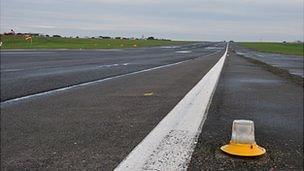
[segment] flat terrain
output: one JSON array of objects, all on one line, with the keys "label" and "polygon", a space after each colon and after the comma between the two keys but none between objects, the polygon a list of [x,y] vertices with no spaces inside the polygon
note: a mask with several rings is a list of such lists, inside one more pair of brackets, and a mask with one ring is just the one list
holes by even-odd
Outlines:
[{"label": "flat terrain", "polygon": [[[187,45],[164,46],[147,48],[91,50],[51,50],[1,51],[1,169],[22,170],[26,169],[33,170],[55,169],[72,170],[113,170],[151,131],[215,64],[223,54],[226,44],[221,42],[206,42]],[[238,53],[241,48],[232,44],[208,113],[188,170],[241,170],[245,169],[260,170],[303,170],[303,86],[296,83],[256,63]],[[264,156],[252,159],[232,157],[221,152],[219,148],[230,141],[232,123],[234,119],[249,119],[254,121],[257,143],[266,148],[267,152]]]},{"label": "flat terrain", "polygon": [[141,70],[191,59],[203,56],[210,53],[213,53],[219,50],[216,46],[211,49],[207,49],[214,44],[203,43],[194,45],[163,47],[130,49],[118,50],[105,50],[61,51],[42,51],[10,52],[1,52],[1,101],[15,98],[36,93],[60,88],[77,84],[106,78],[129,73]]},{"label": "flat terrain", "polygon": [[272,66],[273,69],[282,70],[283,73],[285,70],[287,76],[290,77],[297,77],[298,80],[302,80],[304,77],[304,67],[303,69],[304,62],[304,58],[294,55],[287,55],[283,54],[269,53],[262,52],[242,47],[244,46],[236,46],[235,51],[236,53],[245,57],[253,60],[258,61],[267,65]]},{"label": "flat terrain", "polygon": [[[287,79],[278,76],[274,73],[268,72],[258,65],[250,62],[245,58],[230,51],[230,53],[221,77],[205,122],[197,145],[190,164],[189,170],[273,170],[303,170],[303,87],[292,82]],[[223,153],[220,149],[221,146],[226,144],[230,141],[232,121],[236,119],[246,119],[253,120],[255,124],[256,143],[266,148],[267,152],[264,156],[256,158],[244,158],[234,157]]]},{"label": "flat terrain", "polygon": [[180,41],[158,40],[129,40],[115,39],[81,38],[69,38],[47,37],[32,37],[32,44],[30,40],[25,40],[25,36],[9,36],[1,35],[2,46],[0,47],[3,49],[102,49],[123,48],[127,48],[146,47],[157,46],[178,45],[190,43],[191,42]]},{"label": "flat terrain", "polygon": [[303,57],[304,49],[304,44],[302,43],[282,43],[264,42],[241,42],[240,44],[245,47],[255,50],[263,52],[273,53],[277,53],[291,55],[299,55],[297,56]]},{"label": "flat terrain", "polygon": [[[180,64],[141,73],[118,78],[99,83],[59,92],[35,98],[16,101],[1,104],[1,168],[22,169],[26,168],[35,169],[50,168],[73,169],[88,169],[111,170],[117,166],[131,151],[211,68],[223,54],[225,44],[209,43],[169,48],[161,48],[135,49],[123,51],[86,51],[81,53],[67,52],[61,53],[12,52],[1,54],[3,69],[24,69],[24,71],[19,70],[10,77],[1,77],[5,79],[16,78],[8,87],[16,85],[27,87],[31,90],[30,94],[55,89],[59,82],[65,81],[64,87],[74,83],[74,79],[83,82],[91,80],[90,75],[96,75],[96,79],[109,78],[115,75],[120,75],[147,68],[188,60],[188,61]],[[22,96],[30,92],[22,91],[15,92],[6,87],[3,91],[6,95],[4,99],[9,99]],[[42,82],[29,86],[36,78]],[[130,63],[130,65],[116,66],[115,63]],[[24,77],[28,77],[29,82],[23,81],[17,82]],[[151,96],[145,96],[145,93],[155,93]],[[49,71],[50,68],[57,68],[54,70],[59,72]],[[69,64],[77,68],[72,70]],[[8,80],[0,82],[8,84]]]}]

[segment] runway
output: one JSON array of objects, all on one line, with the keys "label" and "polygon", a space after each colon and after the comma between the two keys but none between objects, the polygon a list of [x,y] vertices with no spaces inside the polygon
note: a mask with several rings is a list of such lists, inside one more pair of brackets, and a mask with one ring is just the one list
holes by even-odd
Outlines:
[{"label": "runway", "polygon": [[[29,169],[112,170],[119,166],[130,166],[122,163],[133,153],[135,157],[130,157],[132,165],[142,158],[146,160],[137,162],[143,164],[138,168],[161,169],[175,161],[185,164],[175,168],[179,170],[235,170],[243,167],[255,170],[301,170],[303,165],[303,85],[298,84],[266,67],[252,62],[240,53],[239,47],[233,42],[228,51],[228,55],[224,58],[226,42],[203,42],[189,45],[131,49],[95,50],[60,50],[38,51],[1,51],[1,169]],[[267,152],[264,156],[252,159],[246,159],[230,156],[220,151],[220,146],[229,142],[231,133],[231,124],[234,119],[249,119],[255,121],[256,139],[257,143],[266,148]],[[198,87],[204,87],[216,78],[200,83],[220,60],[225,58],[218,83],[213,97],[211,88],[205,88],[203,92]],[[208,107],[210,106],[208,113],[203,112],[202,106]],[[141,148],[148,150],[142,156],[141,152]],[[213,100],[205,106],[206,99]],[[211,96],[202,95],[201,92],[207,93]],[[170,129],[169,134],[162,132]],[[275,67],[269,62],[269,67]],[[304,68],[296,67],[298,71]],[[170,160],[165,156],[171,156]],[[180,160],[190,160],[185,162]]]},{"label": "runway", "polygon": [[[238,55],[238,51],[240,47],[231,45],[230,55],[226,62],[214,96],[201,134],[192,157],[188,170],[218,170],[239,170],[245,168],[248,170],[303,170],[303,85],[300,85],[266,68],[255,63],[248,61],[246,56]],[[252,158],[245,158],[227,155],[220,150],[221,146],[229,143],[231,136],[232,122],[237,119],[248,119],[254,121],[255,125],[255,138],[256,142],[267,150],[266,154],[260,157]],[[286,57],[286,64],[292,64],[293,60],[289,61]],[[267,54],[270,56],[275,56],[278,54]],[[304,69],[299,67],[297,69]]]},{"label": "runway", "polygon": [[[97,80],[109,78],[150,68],[181,62],[177,64],[131,75],[125,76],[94,84],[90,84],[71,89],[24,100],[20,100],[5,104],[5,100],[1,102],[2,167],[14,169],[30,168],[95,169],[112,170],[131,152],[168,113],[216,63],[224,52],[225,43],[213,43],[209,44],[199,44],[182,47],[163,47],[147,49],[130,49],[122,51],[99,51],[79,52],[75,54],[87,53],[116,54],[109,57],[96,57],[91,59],[101,65],[108,65],[116,63],[132,63],[132,64],[115,68],[111,67],[91,70],[92,65],[77,60],[77,69],[86,68],[83,75],[71,69],[67,58],[71,58],[71,63],[75,62],[72,56],[74,52],[57,52],[64,55],[65,67],[56,61],[44,63],[44,59],[53,59],[46,54],[56,55],[48,52],[40,53],[47,56],[39,56],[39,52],[25,52],[30,55],[31,62],[23,61],[22,56],[16,56],[16,52],[6,52],[12,56],[6,55],[2,60],[8,62],[1,64],[6,67],[0,69],[23,69],[28,71],[17,71],[9,77],[4,73],[2,84],[8,85],[1,89],[4,93],[4,99],[13,99],[61,88],[57,86],[60,81],[72,80],[61,87],[67,87],[93,81],[87,77],[88,73],[95,73]],[[12,86],[7,80],[14,80],[19,87],[32,87],[30,91],[20,91],[16,92],[8,88]],[[33,73],[31,66],[33,67],[38,78],[28,77],[29,82],[23,82],[12,77],[26,77],[28,73]],[[42,86],[32,85],[31,80],[44,81],[48,82]],[[58,71],[62,70],[62,74],[57,72],[48,75],[53,66]],[[74,84],[71,74],[75,80],[79,77],[80,82]],[[191,53],[177,53],[177,51],[191,51]],[[144,94],[152,92],[154,95],[148,96]],[[60,79],[51,79],[57,75]],[[124,56],[125,52],[131,56]],[[62,59],[59,55],[56,59]],[[36,57],[32,55],[38,53]],[[81,66],[82,62],[85,67]]]},{"label": "runway", "polygon": [[[24,96],[79,84],[134,72],[155,67],[174,63],[196,58],[219,51],[220,48],[211,43],[202,43],[191,45],[181,46],[145,48],[132,49],[94,50],[71,51],[73,50],[59,51],[54,50],[50,51],[17,51],[1,52],[1,102],[11,99],[19,98]],[[187,50],[189,53],[179,53]],[[208,48],[210,45],[213,49]]]}]

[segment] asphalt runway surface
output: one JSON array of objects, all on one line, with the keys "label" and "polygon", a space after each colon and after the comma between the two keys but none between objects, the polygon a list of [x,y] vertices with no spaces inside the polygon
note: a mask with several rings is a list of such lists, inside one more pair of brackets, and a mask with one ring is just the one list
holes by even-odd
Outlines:
[{"label": "asphalt runway surface", "polygon": [[6,52],[1,51],[1,102],[11,99],[46,91],[60,88],[82,83],[101,79],[145,69],[195,58],[220,50],[214,43],[202,43],[182,46],[168,46],[149,48],[127,49],[101,50],[90,50],[44,51],[14,51]]},{"label": "asphalt runway surface", "polygon": [[290,55],[279,54],[271,53],[267,53],[259,52],[238,46],[235,49],[237,54],[241,55],[245,57],[250,58],[257,60],[258,60],[272,66],[277,67],[281,69],[287,70],[290,74],[301,77],[303,80],[304,76],[304,70],[303,72],[304,66],[304,59],[302,56]]},{"label": "asphalt runway surface", "polygon": [[[149,133],[214,65],[224,53],[225,43],[201,43],[191,45],[117,50],[47,51],[1,52],[1,169],[30,169],[113,170]],[[198,142],[192,157],[188,170],[269,170],[273,169],[284,170],[303,170],[303,86],[295,83],[247,60],[247,58],[236,54],[235,46],[231,47],[225,64]],[[232,123],[233,119],[250,119],[255,122],[256,142],[267,149],[266,155],[255,159],[233,157],[222,153],[219,148],[230,141]],[[108,78],[115,78],[104,81],[55,92],[58,89],[100,80]],[[35,94],[42,92],[54,92],[37,97],[7,102],[14,99]],[[129,75],[127,74],[159,66],[165,66]]]},{"label": "asphalt runway surface", "polygon": [[[117,166],[132,150],[184,96],[213,66],[224,53],[225,43],[203,43],[179,47],[164,47],[136,49],[128,49],[120,51],[62,51],[54,53],[54,51],[46,52],[6,52],[1,55],[1,85],[1,97],[2,101],[1,106],[1,169],[79,169],[88,169],[111,170]],[[157,66],[169,64],[186,60],[186,62],[133,75],[128,75],[100,83],[88,85],[39,97],[16,101],[9,103],[4,103],[5,100],[43,91],[50,91],[59,87],[115,76]],[[145,96],[145,93],[153,92],[153,96]],[[121,64],[130,63],[127,65],[113,66],[117,63]],[[22,86],[31,89],[26,92]],[[96,69],[97,66],[109,66]]]},{"label": "asphalt runway surface", "polygon": [[[235,54],[232,49],[231,49],[216,90],[205,122],[190,164],[189,170],[303,170],[303,85],[296,84],[271,72],[267,71],[262,67],[250,62],[243,56]],[[236,119],[246,119],[253,120],[255,124],[255,134],[257,144],[263,146],[267,151],[264,156],[255,158],[244,158],[231,156],[223,153],[220,149],[221,146],[230,142],[232,122]]]}]

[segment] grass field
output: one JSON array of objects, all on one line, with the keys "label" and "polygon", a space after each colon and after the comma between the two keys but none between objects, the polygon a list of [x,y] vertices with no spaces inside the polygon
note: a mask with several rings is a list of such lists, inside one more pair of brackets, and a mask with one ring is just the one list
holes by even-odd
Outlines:
[{"label": "grass field", "polygon": [[304,57],[303,56],[303,43],[281,43],[263,42],[241,42],[240,44],[244,46],[245,47],[259,51],[263,52],[276,53],[292,55],[296,55]]},{"label": "grass field", "polygon": [[123,48],[128,48],[157,46],[176,45],[185,44],[190,42],[182,41],[157,40],[131,40],[111,39],[107,39],[75,38],[65,38],[43,37],[32,37],[32,44],[29,40],[25,40],[25,36],[11,36],[1,35],[1,40],[2,44],[1,49],[62,49],[60,48],[67,49],[100,49]]}]

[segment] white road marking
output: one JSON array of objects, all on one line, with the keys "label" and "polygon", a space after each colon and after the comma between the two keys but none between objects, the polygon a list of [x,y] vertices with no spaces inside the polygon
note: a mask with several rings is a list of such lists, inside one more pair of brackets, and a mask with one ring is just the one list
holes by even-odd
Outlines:
[{"label": "white road marking", "polygon": [[97,67],[99,68],[109,67],[118,66],[125,66],[131,64],[129,63],[124,63],[120,64],[115,64],[101,65]]},{"label": "white road marking", "polygon": [[160,46],[160,48],[169,49],[177,48],[181,46]]},{"label": "white road marking", "polygon": [[[106,68],[113,67],[122,66],[126,66],[132,63],[122,63],[120,64],[112,64],[104,65],[100,65],[95,68],[91,68],[91,69]],[[27,70],[38,69],[50,69],[48,68],[30,68],[28,69],[5,69],[0,71],[3,72],[14,72]],[[61,73],[65,71],[63,71],[58,71],[58,73]],[[48,75],[46,74],[41,74],[41,73],[38,75]],[[73,69],[76,70],[78,69]],[[56,72],[51,72],[54,73]],[[62,67],[61,65],[60,67]],[[79,70],[81,70],[80,68]],[[69,72],[68,70],[67,72]]]},{"label": "white road marking", "polygon": [[204,49],[213,50],[217,50],[222,48],[219,47],[207,47]]},{"label": "white road marking", "polygon": [[174,53],[180,53],[184,54],[191,53],[193,51],[189,51],[183,50],[185,51],[177,51]]},{"label": "white road marking", "polygon": [[113,52],[117,52],[124,51],[124,49],[91,49],[89,50],[100,51]]},{"label": "white road marking", "polygon": [[50,52],[36,51],[21,51],[15,50],[17,51],[0,51],[0,54],[3,55],[8,55],[23,54],[42,54],[53,53],[55,52]]},{"label": "white road marking", "polygon": [[[19,102],[21,101],[30,99],[47,95],[73,89],[85,86],[90,86],[88,85],[96,84],[110,80],[111,80],[123,77],[137,74],[155,70],[173,66],[176,65],[190,61],[193,59],[189,59],[187,60],[186,60],[170,64],[168,64],[151,68],[141,70],[129,73],[111,77],[106,78],[94,81],[87,82],[65,87],[47,91],[30,95],[27,95],[22,97],[11,99],[1,102],[1,106],[5,105],[6,104],[10,104],[15,102]],[[209,56],[220,52],[215,52],[204,56]],[[126,62],[125,64],[127,64]]]},{"label": "white road marking", "polygon": [[14,72],[23,70],[25,69],[5,69],[0,72]]},{"label": "white road marking", "polygon": [[172,110],[167,115],[148,135],[142,142],[138,144],[128,156],[119,164],[115,170],[117,171],[124,170],[122,171],[153,170],[186,170],[192,155],[199,134],[200,134],[202,126],[205,120],[207,111],[218,81],[222,69],[225,61],[228,49],[228,43],[227,45],[225,53],[220,59],[212,68]]}]

